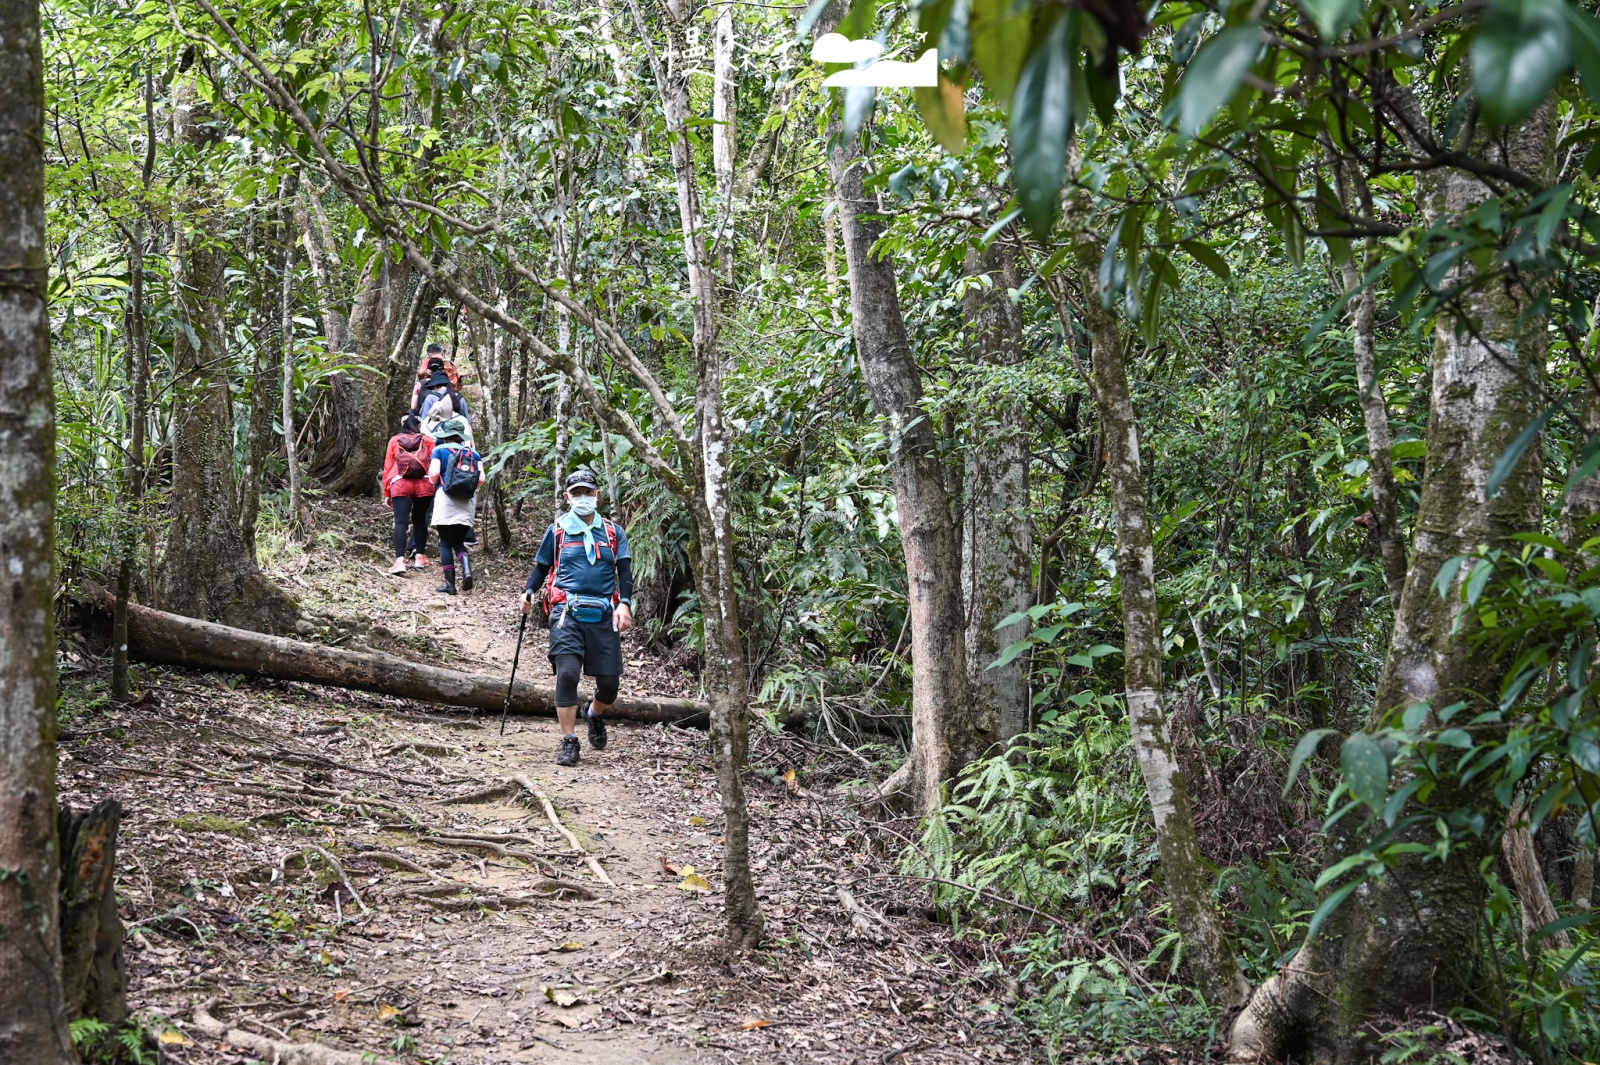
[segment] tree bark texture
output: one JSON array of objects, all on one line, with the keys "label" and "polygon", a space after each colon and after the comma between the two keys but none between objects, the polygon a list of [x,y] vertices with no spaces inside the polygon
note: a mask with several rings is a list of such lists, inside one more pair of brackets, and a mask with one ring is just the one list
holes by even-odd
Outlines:
[{"label": "tree bark texture", "polygon": [[58,823],[62,860],[60,915],[64,1001],[69,1018],[93,1018],[115,1028],[127,1017],[127,977],[123,955],[123,931],[115,892],[116,840],[122,811],[116,800],[106,799],[84,812],[65,807],[59,810]]},{"label": "tree bark texture", "polygon": [[0,928],[0,1060],[17,1065],[64,1065],[73,1059],[61,983],[58,913],[59,852],[55,810],[56,698],[54,608],[55,413],[49,342],[44,205],[42,49],[38,0],[0,4],[0,586],[5,606],[0,612]]},{"label": "tree bark texture", "polygon": [[[1437,708],[1465,700],[1467,720],[1487,693],[1497,692],[1505,664],[1470,643],[1478,624],[1459,596],[1460,577],[1443,597],[1433,587],[1442,564],[1456,555],[1501,543],[1512,533],[1539,529],[1542,448],[1535,442],[1492,500],[1486,495],[1489,471],[1518,434],[1537,416],[1543,403],[1547,336],[1533,296],[1504,279],[1464,290],[1458,307],[1440,313],[1435,329],[1427,458],[1407,577],[1368,726],[1382,726],[1397,711],[1423,701]],[[1450,1009],[1471,991],[1481,947],[1478,929],[1485,887],[1477,868],[1500,836],[1493,823],[1481,837],[1454,846],[1446,862],[1405,861],[1357,889],[1281,972],[1262,986],[1233,1026],[1230,1052],[1234,1061],[1251,1061],[1299,1046],[1313,1062],[1356,1062],[1368,1054],[1359,1027],[1377,1013],[1400,1015],[1410,1008]],[[1551,110],[1545,104],[1497,142],[1476,144],[1492,160],[1534,176],[1547,172],[1551,153]],[[1479,180],[1461,171],[1437,173],[1423,189],[1430,222],[1470,210],[1490,193]],[[1495,809],[1489,774],[1469,785],[1439,789],[1429,806]],[[1330,847],[1333,861],[1359,849],[1361,827],[1346,817]],[[1405,842],[1435,842],[1433,820],[1428,818]],[[1459,272],[1451,284],[1472,280]]]},{"label": "tree bark texture", "polygon": [[922,405],[923,392],[916,360],[908,340],[899,303],[894,265],[871,251],[885,229],[876,204],[862,189],[867,162],[854,142],[835,147],[828,162],[838,203],[849,285],[851,320],[860,367],[877,417],[884,423],[890,439],[890,461],[906,568],[914,672],[912,710],[913,735],[909,759],[884,787],[891,793],[904,791],[912,807],[925,813],[939,806],[942,783],[993,743],[998,733],[991,713],[971,700],[967,680],[966,630],[960,582],[960,544],[945,485],[934,429]]},{"label": "tree bark texture", "polygon": [[1212,1003],[1232,1007],[1247,999],[1250,991],[1211,899],[1210,877],[1198,844],[1187,789],[1172,745],[1165,707],[1161,629],[1154,562],[1154,543],[1142,470],[1137,422],[1127,379],[1121,331],[1111,313],[1101,305],[1096,278],[1086,269],[1082,278],[1084,322],[1092,338],[1093,385],[1102,425],[1117,536],[1117,576],[1120,582],[1124,643],[1125,697],[1134,749],[1150,801],[1165,887],[1176,924],[1201,989]]},{"label": "tree bark texture", "polygon": [[[226,361],[223,285],[227,254],[203,232],[190,230],[183,219],[174,224],[174,310],[182,325],[174,330],[173,359],[175,377],[172,480],[169,498],[171,523],[159,577],[162,604],[175,612],[271,633],[292,625],[297,613],[294,603],[259,572],[253,552],[239,529],[239,494],[234,472],[234,425]],[[191,82],[174,91],[175,137],[203,157],[218,138]],[[196,175],[191,194],[202,203],[211,194],[204,189],[205,175]]]},{"label": "tree bark texture", "polygon": [[[211,623],[134,605],[129,610],[130,654],[139,661],[341,687],[452,706],[500,711],[508,689],[506,679],[430,666],[374,652],[357,652]],[[637,698],[619,700],[607,714],[620,720],[704,725],[708,705],[690,700]],[[520,715],[554,716],[553,690],[519,680],[512,691],[511,710]],[[100,590],[89,604],[98,625],[111,607],[111,595]]]},{"label": "tree bark texture", "polygon": [[401,304],[411,273],[409,263],[391,263],[386,242],[368,263],[347,321],[354,370],[332,376],[324,425],[320,427],[311,471],[330,492],[355,495],[375,494],[389,432],[387,385],[392,336],[400,326]]},{"label": "tree bark texture", "polygon": [[[723,419],[716,268],[708,252],[706,215],[699,197],[695,160],[686,125],[691,116],[687,75],[678,64],[665,68],[651,47],[651,65],[670,139],[671,158],[677,186],[679,217],[693,309],[693,337],[697,374],[695,412],[697,495],[689,507],[693,525],[691,552],[702,609],[705,639],[705,685],[711,697],[711,743],[717,770],[724,834],[723,879],[728,945],[732,951],[748,951],[761,941],[764,924],[749,865],[748,813],[741,775],[748,754],[748,666],[738,613],[731,461]],[[669,46],[679,55],[691,18],[680,0],[662,0]],[[648,40],[648,28],[636,0],[628,0],[640,35]]]},{"label": "tree bark texture", "polygon": [[135,560],[139,546],[143,499],[146,407],[148,391],[149,362],[144,310],[144,257],[146,250],[146,229],[144,219],[135,220],[128,246],[129,284],[125,322],[125,374],[131,393],[127,418],[128,443],[120,504],[125,524],[120,533],[120,554],[117,578],[118,607],[113,627],[111,693],[113,700],[126,703],[129,693],[126,620],[125,605],[132,595]]},{"label": "tree bark texture", "polygon": [[[1015,402],[996,405],[978,403],[968,412],[973,424],[964,480],[967,499],[961,529],[962,581],[968,678],[973,700],[995,721],[1002,740],[1026,732],[1031,726],[1026,661],[1022,656],[999,668],[988,668],[1011,639],[994,631],[1001,619],[1032,606],[1033,570],[1033,534],[1028,508],[1030,451],[1025,408]],[[969,290],[966,298],[971,360],[996,367],[1015,367],[1024,360],[1022,315],[1008,293],[1020,283],[1009,249],[997,242],[983,254],[968,252],[966,268],[970,276],[989,278],[991,287]]]}]

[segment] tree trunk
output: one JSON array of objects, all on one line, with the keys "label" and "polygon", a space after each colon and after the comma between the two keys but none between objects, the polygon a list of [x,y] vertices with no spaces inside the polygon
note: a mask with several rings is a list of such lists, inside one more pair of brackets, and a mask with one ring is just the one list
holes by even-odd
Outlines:
[{"label": "tree trunk", "polygon": [[[274,419],[280,408],[281,355],[280,316],[277,312],[277,288],[272,277],[283,272],[288,233],[279,231],[288,222],[288,204],[282,194],[286,186],[281,186],[276,225],[261,222],[261,251],[254,264],[257,281],[252,287],[252,366],[249,381],[249,401],[244,462],[240,477],[240,535],[252,557],[256,552],[255,536],[267,458],[276,450],[273,437]],[[270,269],[260,269],[261,263],[271,263]],[[246,260],[253,259],[247,248]]]},{"label": "tree trunk", "polygon": [[[1487,497],[1487,474],[1517,435],[1536,417],[1543,402],[1547,335],[1535,300],[1507,283],[1465,290],[1459,314],[1475,323],[1470,331],[1451,308],[1440,313],[1435,328],[1427,460],[1407,577],[1368,727],[1384,725],[1396,711],[1423,701],[1438,708],[1464,699],[1463,720],[1499,686],[1504,664],[1472,644],[1478,623],[1457,594],[1460,580],[1442,597],[1433,587],[1440,568],[1450,558],[1540,526],[1541,447],[1535,442],[1492,500]],[[1478,931],[1485,889],[1478,862],[1490,856],[1499,827],[1491,823],[1482,835],[1455,843],[1445,861],[1406,860],[1349,897],[1282,972],[1263,984],[1235,1023],[1230,1040],[1231,1061],[1255,1061],[1300,1046],[1314,1063],[1363,1061],[1369,1050],[1359,1034],[1361,1024],[1378,1013],[1399,1015],[1414,1007],[1448,1011],[1471,990],[1481,947]],[[1551,110],[1547,103],[1495,145],[1477,142],[1490,157],[1528,175],[1548,172],[1551,150]],[[1485,186],[1465,172],[1438,173],[1423,189],[1430,223],[1470,210],[1489,194]],[[1436,809],[1466,806],[1489,812],[1496,808],[1486,773],[1472,784],[1441,788],[1429,802]],[[1353,817],[1343,820],[1329,850],[1333,861],[1360,849],[1360,828]],[[1433,818],[1400,839],[1404,842],[1436,843]],[[1458,270],[1450,285],[1472,280]]]},{"label": "tree trunk", "polygon": [[[282,346],[280,360],[282,371],[280,386],[280,417],[289,492],[289,528],[292,537],[302,543],[310,536],[311,522],[302,487],[294,413],[295,347],[292,297],[295,261],[295,242],[285,220],[283,237],[284,244],[279,309],[279,336]],[[286,179],[289,186],[288,200],[296,203],[295,190],[297,175],[292,174]]]},{"label": "tree trunk", "polygon": [[838,202],[850,291],[851,322],[860,366],[876,414],[891,436],[890,458],[907,578],[913,662],[912,739],[909,759],[884,786],[889,794],[904,793],[913,809],[928,813],[940,804],[941,784],[994,742],[998,732],[988,707],[975,705],[968,692],[965,620],[961,602],[960,547],[945,487],[934,430],[922,406],[923,394],[918,368],[905,331],[893,263],[870,252],[885,230],[875,203],[863,190],[866,162],[855,142],[837,147],[828,160]]},{"label": "tree trunk", "polygon": [[[748,844],[749,822],[741,775],[748,752],[748,667],[738,612],[730,453],[723,424],[721,360],[719,356],[716,271],[707,249],[706,220],[698,194],[695,162],[686,124],[691,116],[687,75],[678,65],[669,71],[659,62],[637,0],[628,0],[641,38],[646,42],[668,132],[678,196],[679,217],[693,309],[693,340],[698,378],[696,391],[697,483],[699,494],[689,507],[693,525],[691,552],[702,610],[705,638],[705,686],[711,697],[711,743],[716,764],[723,819],[723,884],[728,947],[739,953],[759,944],[764,923],[751,876]],[[679,55],[690,17],[680,0],[663,0],[670,49]]]},{"label": "tree trunk", "polygon": [[728,295],[728,303],[723,313],[731,313],[736,292],[734,272],[734,226],[736,186],[737,136],[737,107],[736,76],[733,63],[735,36],[734,3],[723,2],[718,8],[713,30],[713,167],[717,190],[718,208],[715,247],[718,276]]},{"label": "tree trunk", "polygon": [[132,596],[135,561],[139,546],[143,498],[146,407],[149,373],[148,341],[144,313],[144,287],[145,223],[142,217],[134,222],[128,250],[130,281],[127,299],[125,377],[132,394],[128,407],[128,448],[123,482],[121,548],[117,578],[117,606],[112,638],[111,696],[116,702],[126,702],[129,695],[126,604]]},{"label": "tree trunk", "polygon": [[[174,331],[173,356],[175,378],[172,481],[169,499],[171,525],[158,579],[163,604],[178,613],[272,633],[292,625],[297,615],[295,604],[262,575],[239,527],[239,495],[233,465],[233,415],[224,342],[224,250],[208,242],[206,234],[189,232],[181,221],[174,225],[174,309],[182,325]],[[204,153],[218,136],[202,122],[201,105],[191,80],[175,90],[175,138]],[[210,194],[194,189],[193,194],[202,201]]]},{"label": "tree trunk", "polygon": [[0,457],[0,594],[6,605],[0,616],[0,892],[0,1060],[17,1065],[63,1065],[74,1060],[62,995],[57,907],[59,875],[55,806],[56,696],[54,604],[55,412],[50,354],[44,192],[43,64],[38,0],[0,4],[0,438],[6,442]]},{"label": "tree trunk", "polygon": [[407,262],[391,263],[386,242],[371,259],[360,284],[348,321],[352,360],[359,367],[352,372],[333,375],[327,405],[327,428],[319,434],[313,472],[330,492],[355,495],[375,494],[390,427],[387,390],[392,339],[400,324],[401,305],[412,270]]},{"label": "tree trunk", "polygon": [[[1407,567],[1405,544],[1399,524],[1388,409],[1376,367],[1375,340],[1377,292],[1370,286],[1363,286],[1352,302],[1351,326],[1354,364],[1368,443],[1369,465],[1368,473],[1375,533],[1392,607],[1398,608],[1403,591]],[[1347,290],[1361,284],[1365,271],[1357,263],[1353,255],[1341,265],[1341,276]],[[1371,260],[1370,249],[1362,258]]]},{"label": "tree trunk", "polygon": [[[507,679],[435,667],[375,652],[358,652],[225,626],[134,605],[130,609],[130,652],[136,659],[153,663],[334,686],[445,705],[497,711],[505,704]],[[624,698],[606,713],[621,720],[705,725],[706,703],[678,699]],[[511,710],[518,714],[554,716],[554,691],[519,679],[512,694]],[[101,625],[112,604],[109,593],[91,587],[91,623]]]},{"label": "tree trunk", "polygon": [[1125,698],[1135,752],[1150,801],[1164,881],[1175,922],[1202,991],[1214,1005],[1235,1006],[1249,997],[1249,985],[1240,971],[1210,893],[1210,877],[1199,848],[1186,786],[1172,747],[1165,707],[1161,626],[1154,565],[1154,545],[1140,455],[1138,427],[1127,380],[1121,332],[1111,312],[1102,306],[1095,276],[1086,270],[1080,281],[1084,295],[1082,314],[1092,340],[1092,381],[1100,414],[1117,536],[1117,575],[1120,582],[1124,643]]},{"label": "tree trunk", "polygon": [[340,305],[332,272],[324,256],[330,252],[336,254],[337,248],[326,249],[321,246],[313,229],[308,203],[320,210],[320,204],[313,199],[315,192],[309,186],[301,196],[295,199],[295,218],[310,269],[323,323],[324,336],[329,352],[346,352],[349,343],[348,320],[346,313]]},{"label": "tree trunk", "polygon": [[64,999],[69,1019],[94,1018],[114,1028],[126,1019],[127,978],[122,949],[124,932],[119,916],[115,888],[117,837],[122,812],[116,800],[106,799],[81,814],[65,806],[59,810],[58,824],[62,861],[60,909]]},{"label": "tree trunk", "polygon": [[[974,423],[964,479],[968,502],[962,529],[962,585],[965,608],[967,671],[973,699],[996,722],[1001,740],[1023,733],[1031,727],[1026,661],[1022,656],[999,668],[988,668],[1006,644],[1024,633],[1019,627],[1003,637],[994,630],[1004,617],[1032,606],[1033,570],[1033,535],[1028,509],[1030,452],[1025,408],[1016,403],[980,403],[973,404],[969,415]],[[970,290],[966,298],[973,360],[992,366],[1011,367],[1023,362],[1023,325],[1020,313],[1008,294],[1020,284],[1009,252],[997,242],[983,256],[969,250],[966,267],[970,276],[988,276],[992,287]]]}]

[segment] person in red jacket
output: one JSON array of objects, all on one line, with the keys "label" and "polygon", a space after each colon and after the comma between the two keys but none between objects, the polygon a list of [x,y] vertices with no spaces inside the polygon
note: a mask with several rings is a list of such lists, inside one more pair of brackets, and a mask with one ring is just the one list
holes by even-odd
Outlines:
[{"label": "person in red jacket", "polygon": [[427,538],[436,486],[428,477],[433,451],[433,441],[421,432],[420,418],[414,413],[407,413],[402,420],[401,432],[392,437],[388,443],[382,478],[382,495],[393,512],[393,547],[395,560],[388,573],[392,575],[405,575],[408,553],[414,557],[413,567],[420,568],[427,566]]}]

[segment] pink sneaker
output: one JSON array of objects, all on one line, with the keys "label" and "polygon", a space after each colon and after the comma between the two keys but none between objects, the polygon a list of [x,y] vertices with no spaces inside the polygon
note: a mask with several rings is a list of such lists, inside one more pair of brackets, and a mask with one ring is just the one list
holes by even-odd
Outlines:
[{"label": "pink sneaker", "polygon": [[408,571],[404,558],[397,558],[387,572],[390,575],[403,575]]},{"label": "pink sneaker", "polygon": [[425,568],[430,564],[429,557],[425,554],[420,554],[415,555],[414,568]]}]

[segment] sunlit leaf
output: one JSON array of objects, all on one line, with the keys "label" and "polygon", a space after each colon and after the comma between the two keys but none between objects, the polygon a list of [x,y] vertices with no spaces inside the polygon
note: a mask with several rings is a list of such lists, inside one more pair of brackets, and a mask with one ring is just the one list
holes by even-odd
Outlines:
[{"label": "sunlit leaf", "polygon": [[1478,102],[1486,119],[1497,125],[1506,125],[1526,115],[1541,101],[1558,77],[1569,66],[1568,23],[1562,0],[1493,0],[1480,23],[1471,50],[1471,69]]},{"label": "sunlit leaf", "polygon": [[1237,90],[1253,64],[1261,43],[1261,27],[1252,22],[1224,30],[1201,46],[1185,71],[1176,103],[1178,132],[1184,140],[1196,136]]}]

